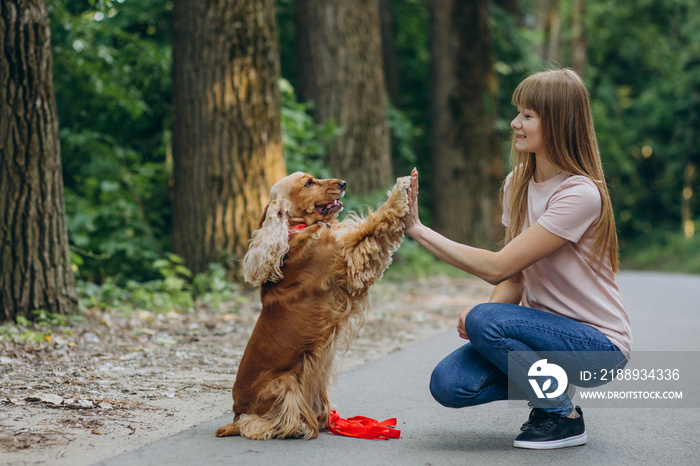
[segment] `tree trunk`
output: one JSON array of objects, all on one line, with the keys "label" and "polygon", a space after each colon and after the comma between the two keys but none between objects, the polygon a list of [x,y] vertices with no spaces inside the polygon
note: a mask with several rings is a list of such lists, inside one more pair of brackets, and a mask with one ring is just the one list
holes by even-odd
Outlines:
[{"label": "tree trunk", "polygon": [[0,320],[12,320],[19,316],[33,318],[31,311],[40,309],[54,314],[67,314],[76,312],[77,303],[74,278],[70,265],[69,243],[66,226],[57,114],[53,82],[49,24],[46,8],[42,0],[4,0],[0,5],[0,255],[2,262],[0,273]]},{"label": "tree trunk", "polygon": [[576,0],[573,6],[570,36],[571,34],[571,58],[572,68],[581,76],[585,75],[587,60],[587,47],[585,25],[584,18],[586,5],[584,0]]},{"label": "tree trunk", "polygon": [[502,176],[502,159],[495,127],[496,115],[496,79],[492,70],[492,43],[489,25],[489,2],[485,0],[466,2],[455,0],[436,0],[431,3],[431,71],[432,75],[431,124],[431,151],[434,163],[434,200],[433,219],[435,227],[453,240],[483,247],[492,246],[496,240],[500,215],[498,207],[499,187]]},{"label": "tree trunk", "polygon": [[174,7],[173,69],[173,145],[174,173],[172,250],[183,257],[188,267],[195,273],[205,270],[209,263],[224,262],[232,276],[236,275],[238,262],[244,256],[252,230],[256,229],[261,212],[268,201],[271,186],[286,174],[282,154],[280,123],[281,106],[278,83],[280,77],[279,48],[273,0],[223,0],[216,2],[193,0],[175,0]]},{"label": "tree trunk", "polygon": [[543,41],[540,45],[538,53],[542,62],[547,61],[557,64],[561,62],[560,50],[561,40],[561,21],[560,4],[559,0],[534,0],[535,12],[535,23],[533,29],[543,35]]},{"label": "tree trunk", "polygon": [[399,107],[399,101],[401,93],[400,76],[398,61],[398,55],[396,39],[396,29],[393,10],[392,11],[391,0],[379,0],[380,24],[382,51],[382,56],[385,84],[387,94],[392,105],[397,108]]},{"label": "tree trunk", "polygon": [[329,153],[328,162],[335,176],[346,179],[352,192],[361,194],[377,189],[386,189],[392,182],[389,130],[387,122],[386,93],[383,73],[378,0],[359,0],[352,2],[345,0],[296,0],[296,8],[299,60],[299,79],[298,90],[301,100],[315,102],[314,118],[321,123],[331,120],[344,129],[344,134],[335,138]]}]

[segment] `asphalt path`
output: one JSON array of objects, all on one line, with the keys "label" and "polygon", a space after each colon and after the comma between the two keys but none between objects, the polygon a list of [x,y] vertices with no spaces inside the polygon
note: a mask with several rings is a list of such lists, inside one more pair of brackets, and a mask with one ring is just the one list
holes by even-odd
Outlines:
[{"label": "asphalt path", "polygon": [[[389,440],[367,440],[336,436],[326,432],[311,441],[293,440],[253,441],[239,437],[215,438],[214,433],[218,427],[231,421],[231,413],[185,431],[99,463],[99,465],[210,465],[219,464],[284,466],[325,464],[333,466],[355,465],[574,464],[609,464],[632,465],[659,464],[700,465],[700,447],[697,439],[700,423],[700,408],[587,408],[584,401],[574,400],[583,407],[589,442],[583,446],[551,451],[533,451],[513,448],[512,443],[528,413],[527,407],[513,402],[499,402],[473,408],[449,409],[438,405],[432,398],[427,387],[430,373],[439,360],[462,343],[454,330],[341,374],[332,401],[342,417],[362,415],[378,419],[397,418],[402,438]],[[634,351],[658,352],[677,351],[687,355],[700,354],[700,276],[631,272],[623,272],[617,277],[622,296],[631,319],[634,336]]]}]

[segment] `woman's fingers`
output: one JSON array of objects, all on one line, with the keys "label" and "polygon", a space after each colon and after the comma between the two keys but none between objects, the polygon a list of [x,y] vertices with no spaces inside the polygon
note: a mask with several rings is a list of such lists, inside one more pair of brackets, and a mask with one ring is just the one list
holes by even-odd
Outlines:
[{"label": "woman's fingers", "polygon": [[457,329],[460,337],[466,340],[469,340],[464,324],[467,315],[471,309],[471,307],[467,307],[469,308],[466,308],[461,312],[459,317]]}]

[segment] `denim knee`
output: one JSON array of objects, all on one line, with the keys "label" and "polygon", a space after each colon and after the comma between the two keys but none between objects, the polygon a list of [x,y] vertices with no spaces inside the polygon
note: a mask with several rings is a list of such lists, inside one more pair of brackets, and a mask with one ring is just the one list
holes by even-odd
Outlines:
[{"label": "denim knee", "polygon": [[443,406],[448,407],[457,407],[454,402],[455,394],[457,387],[452,383],[452,379],[449,375],[449,371],[444,369],[440,363],[434,369],[431,375],[429,387],[431,394],[435,400]]},{"label": "denim knee", "polygon": [[484,303],[473,307],[467,315],[465,319],[464,326],[465,330],[471,341],[473,341],[473,337],[477,337],[483,335],[488,328],[493,324],[493,319],[492,315],[495,305],[490,303]]},{"label": "denim knee", "polygon": [[431,394],[436,401],[446,408],[460,408],[474,406],[493,401],[507,399],[507,383],[494,383],[494,374],[500,372],[495,369],[485,368],[478,362],[474,368],[466,360],[464,364],[455,364],[456,360],[450,355],[438,364],[432,372],[429,386]]}]

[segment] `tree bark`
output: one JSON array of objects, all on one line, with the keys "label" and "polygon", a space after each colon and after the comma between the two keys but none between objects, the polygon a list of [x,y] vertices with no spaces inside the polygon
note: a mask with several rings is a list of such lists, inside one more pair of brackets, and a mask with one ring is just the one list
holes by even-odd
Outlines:
[{"label": "tree bark", "polygon": [[559,0],[534,0],[535,16],[535,21],[534,30],[540,32],[543,36],[543,41],[540,45],[538,51],[541,61],[548,61],[559,65],[561,61],[561,19],[560,4]]},{"label": "tree bark", "polygon": [[53,84],[49,21],[43,0],[4,0],[0,5],[0,255],[2,262],[0,273],[0,320],[13,320],[20,316],[31,319],[33,309],[58,314],[76,313],[77,303],[74,278],[70,264],[69,244],[65,221],[65,212],[56,103]]},{"label": "tree bark", "polygon": [[585,76],[587,60],[587,46],[585,25],[584,18],[586,5],[585,0],[576,0],[573,7],[571,22],[571,40],[570,44],[571,48],[571,58],[572,68],[581,76]]},{"label": "tree bark", "polygon": [[498,238],[500,220],[498,207],[499,187],[502,176],[502,159],[495,127],[496,115],[496,79],[492,70],[492,42],[489,24],[489,1],[462,2],[458,0],[436,0],[431,3],[431,72],[432,76],[431,123],[431,151],[434,163],[434,198],[433,219],[435,227],[453,240],[483,247],[492,246]]},{"label": "tree bark", "polygon": [[252,231],[256,229],[261,212],[268,201],[271,186],[286,174],[282,154],[280,123],[281,104],[278,83],[280,77],[279,48],[273,0],[222,0],[217,2],[194,0],[175,0],[174,7],[173,69],[173,147],[174,169],[172,250],[184,258],[187,266],[195,273],[204,271],[209,263],[224,262],[232,277],[236,274]]},{"label": "tree bark", "polygon": [[321,123],[331,120],[344,129],[344,133],[335,139],[329,152],[328,163],[335,176],[346,179],[352,192],[363,194],[376,189],[385,189],[392,184],[391,160],[385,84],[383,72],[378,0],[359,0],[352,2],[345,0],[296,0],[296,8],[299,60],[299,75],[298,92],[301,100],[315,102],[314,119]]},{"label": "tree bark", "polygon": [[385,84],[387,94],[392,105],[399,108],[401,91],[400,74],[398,62],[398,55],[396,39],[396,29],[393,10],[392,11],[391,0],[379,0],[380,24],[382,51],[382,56]]}]

